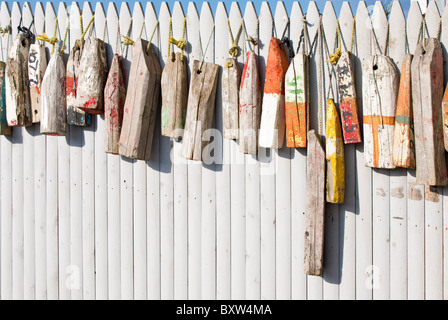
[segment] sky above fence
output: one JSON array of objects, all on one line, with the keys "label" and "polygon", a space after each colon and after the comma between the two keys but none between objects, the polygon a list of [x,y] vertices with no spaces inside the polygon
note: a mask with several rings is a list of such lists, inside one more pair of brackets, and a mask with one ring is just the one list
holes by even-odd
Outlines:
[{"label": "sky above fence", "polygon": [[[166,1],[160,0],[152,1],[157,12],[157,14],[162,2],[167,2],[171,9],[175,1],[171,0]],[[401,0],[400,3],[406,17],[410,6],[410,0]],[[328,0],[315,0],[318,7],[321,12],[323,11],[325,4]],[[336,12],[339,13],[343,1],[336,0],[338,1],[332,1]],[[107,4],[111,2],[115,3],[118,8],[120,7],[121,3],[126,1],[116,1],[100,1],[104,3],[105,10],[107,10]],[[370,11],[372,11],[376,0],[364,0]],[[359,0],[348,0],[353,10],[355,13]],[[299,2],[305,12],[310,0],[299,0]],[[212,10],[215,12],[218,1],[216,0],[209,0]],[[274,11],[278,0],[269,0],[268,2],[272,10]],[[291,9],[293,1],[284,0],[284,2],[289,13]],[[259,13],[262,1],[254,1],[256,12]],[[222,0],[228,9],[233,1],[234,0]],[[189,0],[181,0],[180,2],[185,9],[188,5]],[[382,0],[385,9],[393,0]],[[246,1],[238,1],[242,10],[244,10]],[[133,9],[135,1],[127,1],[131,10]],[[196,1],[198,10],[201,10],[202,1]],[[33,10],[37,1],[31,0],[30,3]],[[91,2],[93,8],[98,1],[92,1]],[[7,1],[11,9],[13,1]],[[63,1],[69,5],[73,1]],[[17,1],[22,5],[26,1]],[[58,4],[60,1],[53,1],[54,4]],[[143,5],[147,1],[140,1]],[[84,1],[78,1],[81,5]],[[45,0],[40,2],[46,2]]]}]

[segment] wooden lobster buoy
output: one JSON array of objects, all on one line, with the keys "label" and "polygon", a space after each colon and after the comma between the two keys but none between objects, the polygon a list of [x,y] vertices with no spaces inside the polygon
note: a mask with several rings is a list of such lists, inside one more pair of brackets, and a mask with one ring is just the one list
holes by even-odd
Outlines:
[{"label": "wooden lobster buoy", "polygon": [[135,42],[125,103],[124,108],[122,128],[119,143],[119,154],[129,158],[144,160],[146,161],[150,159],[151,153],[156,114],[160,95],[161,75],[162,71],[152,43],[147,50],[148,41],[139,39]]},{"label": "wooden lobster buoy", "polygon": [[345,144],[361,142],[361,133],[358,116],[358,110],[353,67],[353,55],[347,51],[341,54],[336,67],[339,99],[339,104],[341,115],[343,136]]},{"label": "wooden lobster buoy", "polygon": [[306,192],[305,232],[304,247],[304,273],[310,275],[321,275],[323,270],[324,240],[325,192],[325,152],[319,138],[314,130],[309,130],[307,138],[308,142],[307,153],[307,168],[306,181],[307,185]]},{"label": "wooden lobster buoy", "polygon": [[40,132],[44,134],[61,136],[65,136],[67,132],[66,109],[66,74],[64,64],[60,50],[55,50],[50,60],[41,85],[41,119]]},{"label": "wooden lobster buoy", "polygon": [[291,62],[285,76],[285,102],[286,124],[286,130],[287,146],[292,148],[296,147],[301,148],[306,148],[307,122],[307,113],[309,101],[308,80],[308,55],[301,53],[297,53]]},{"label": "wooden lobster buoy", "polygon": [[199,60],[194,60],[191,72],[191,77],[187,110],[185,127],[182,150],[182,156],[187,159],[202,161],[203,159],[202,152],[207,142],[202,139],[205,131],[211,128],[214,112],[216,94],[219,70],[219,66],[217,64],[205,62],[201,63]]},{"label": "wooden lobster buoy", "polygon": [[76,40],[75,44],[70,52],[66,67],[66,90],[67,112],[67,120],[68,124],[72,125],[81,126],[87,126],[91,124],[91,116],[87,114],[82,110],[76,107],[76,103],[77,91],[79,72],[80,62],[82,54],[84,40]]},{"label": "wooden lobster buoy", "polygon": [[396,105],[399,83],[399,78],[397,70],[393,61],[388,57],[384,55],[374,55],[369,57],[364,61],[362,66],[363,76],[363,117],[364,139],[364,154],[366,166],[378,168],[393,169],[395,166],[392,161],[393,139]]},{"label": "wooden lobster buoy", "polygon": [[78,81],[75,106],[87,113],[94,114],[101,114],[104,110],[104,87],[106,82],[108,71],[105,43],[99,39],[94,37],[90,37],[85,40],[78,68]]},{"label": "wooden lobster buoy", "polygon": [[279,39],[273,37],[270,42],[269,51],[266,67],[266,74],[262,107],[262,111],[260,127],[259,143],[260,147],[269,148],[281,148],[283,145],[285,133],[285,89],[284,78],[289,65],[285,50]]},{"label": "wooden lobster buoy", "polygon": [[344,147],[341,126],[339,116],[333,99],[328,99],[327,102],[326,139],[327,180],[326,187],[326,201],[332,203],[344,203],[345,185],[345,174],[344,151]]},{"label": "wooden lobster buoy", "polygon": [[258,151],[258,131],[260,126],[261,116],[261,106],[262,94],[258,71],[256,54],[251,50],[247,52],[247,57],[242,74],[239,96],[240,105],[239,112],[239,125],[240,129],[239,138],[239,148],[242,153],[256,155]]},{"label": "wooden lobster buoy", "polygon": [[417,184],[432,186],[447,186],[448,180],[445,159],[445,151],[442,143],[443,135],[442,105],[443,87],[443,63],[442,48],[440,42],[434,38],[428,38],[424,47],[421,41],[416,48],[411,66],[412,92],[415,138],[416,172],[416,180]]},{"label": "wooden lobster buoy", "polygon": [[30,94],[30,98],[32,117],[32,122],[36,123],[40,122],[41,100],[41,89],[42,83],[47,65],[47,60],[44,46],[37,43],[30,45],[28,60],[28,71]]},{"label": "wooden lobster buoy", "polygon": [[161,130],[163,136],[174,138],[181,138],[183,133],[185,122],[188,98],[188,90],[187,69],[186,60],[180,52],[176,53],[172,52],[163,69],[161,81],[162,102],[161,117]]},{"label": "wooden lobster buoy", "polygon": [[411,67],[412,55],[407,54],[403,61],[401,72],[400,85],[398,94],[396,115],[395,116],[394,141],[393,146],[393,165],[404,168],[415,169],[414,137],[413,125],[412,102],[411,79]]},{"label": "wooden lobster buoy", "polygon": [[6,115],[6,102],[5,81],[5,71],[6,65],[4,62],[0,62],[0,135],[11,135],[11,127],[8,126]]},{"label": "wooden lobster buoy", "polygon": [[105,130],[105,152],[107,153],[118,154],[119,146],[118,147],[123,119],[123,112],[126,96],[126,89],[120,63],[120,58],[118,54],[114,54],[105,87],[104,92]]},{"label": "wooden lobster buoy", "polygon": [[28,58],[30,45],[29,38],[26,38],[23,34],[18,33],[13,42],[6,64],[6,101],[7,121],[9,126],[28,126],[32,125],[32,121],[30,101],[30,96],[28,76]]},{"label": "wooden lobster buoy", "polygon": [[237,60],[234,58],[228,58],[223,68],[222,81],[222,100],[223,122],[223,137],[229,139],[238,139],[239,135],[239,95],[240,77],[241,79],[240,71]]}]

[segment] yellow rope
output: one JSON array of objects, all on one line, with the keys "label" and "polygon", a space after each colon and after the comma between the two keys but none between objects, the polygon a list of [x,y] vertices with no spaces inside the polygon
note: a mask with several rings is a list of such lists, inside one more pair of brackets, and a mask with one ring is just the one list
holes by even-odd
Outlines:
[{"label": "yellow rope", "polygon": [[124,39],[120,42],[124,45],[132,45],[132,47],[135,43],[131,38],[126,35],[122,35],[120,36]]},{"label": "yellow rope", "polygon": [[181,61],[183,61],[184,51],[187,45],[186,38],[185,40],[186,26],[186,17],[184,17],[183,25],[182,38],[178,40],[175,39],[172,35],[172,18],[170,17],[169,27],[168,42],[168,52],[167,56],[169,57],[170,56],[170,52],[171,44],[176,45],[181,51]]},{"label": "yellow rope", "polygon": [[354,41],[355,33],[356,21],[356,17],[353,17],[352,30],[351,36],[350,49],[350,53],[354,52],[353,51]]},{"label": "yellow rope", "polygon": [[238,57],[239,49],[237,43],[240,34],[243,26],[243,19],[240,25],[235,38],[233,38],[233,35],[231,29],[230,23],[230,19],[228,17],[227,19],[227,23],[230,37],[232,44],[230,50],[229,48],[229,53],[234,59],[237,55]]},{"label": "yellow rope", "polygon": [[81,32],[82,32],[80,40],[81,40],[81,43],[84,38],[89,28],[93,22],[94,20],[94,14],[91,18],[84,32],[82,29],[82,13],[80,16],[80,20]]},{"label": "yellow rope", "polygon": [[225,64],[226,67],[229,68],[233,66],[233,62],[231,60],[227,60]]},{"label": "yellow rope", "polygon": [[342,52],[341,47],[341,33],[340,29],[339,20],[337,20],[337,32],[338,42],[338,46],[335,50],[333,54],[330,54],[328,61],[332,64],[334,65],[337,64],[338,61],[341,56]]},{"label": "yellow rope", "polygon": [[65,46],[68,32],[70,23],[70,19],[69,21],[68,19],[66,29],[65,31],[63,43],[61,49],[61,53],[63,53]]},{"label": "yellow rope", "polygon": [[157,29],[157,27],[159,23],[158,19],[155,25],[154,29],[148,43],[146,50],[147,53],[149,49],[152,42],[152,40],[154,36]]},{"label": "yellow rope", "polygon": [[51,38],[50,38],[44,33],[43,33],[40,35],[38,35],[37,40],[38,40],[50,43],[53,46],[52,51],[52,55],[54,52],[55,44],[59,41],[56,36],[57,33],[58,19],[57,17],[55,20],[54,36]]},{"label": "yellow rope", "polygon": [[11,29],[10,25],[6,25],[5,27],[0,27],[0,31],[1,37],[3,37],[11,31]]}]

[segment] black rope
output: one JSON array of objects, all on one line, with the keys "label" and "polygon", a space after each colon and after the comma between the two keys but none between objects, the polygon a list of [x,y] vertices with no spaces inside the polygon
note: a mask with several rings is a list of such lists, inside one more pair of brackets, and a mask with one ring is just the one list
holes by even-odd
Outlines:
[{"label": "black rope", "polygon": [[292,59],[294,56],[294,51],[292,46],[291,41],[286,35],[286,32],[289,26],[289,23],[291,22],[288,21],[284,29],[282,37],[280,41],[280,44],[282,44],[286,45],[287,52],[290,59]]},{"label": "black rope", "polygon": [[22,16],[19,23],[19,26],[17,28],[18,32],[22,32],[24,34],[25,38],[30,38],[30,39],[34,38],[34,34],[32,33],[30,29],[34,22],[34,17],[29,27],[27,28],[23,26],[22,25]]}]

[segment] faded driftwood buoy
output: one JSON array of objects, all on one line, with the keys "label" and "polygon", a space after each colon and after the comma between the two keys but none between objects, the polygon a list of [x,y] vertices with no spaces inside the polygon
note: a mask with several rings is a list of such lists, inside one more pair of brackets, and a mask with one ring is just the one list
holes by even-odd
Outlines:
[{"label": "faded driftwood buoy", "polygon": [[94,37],[90,37],[85,40],[78,68],[78,79],[76,97],[75,107],[79,108],[87,113],[94,114],[101,114],[104,110],[104,87],[106,82],[108,71],[105,43],[99,39]]},{"label": "faded driftwood buoy", "polygon": [[280,148],[283,146],[285,133],[285,87],[284,78],[289,65],[285,50],[279,39],[273,37],[270,42],[269,48],[269,52],[266,65],[266,74],[262,106],[262,111],[259,136],[259,143],[260,147],[269,148]]},{"label": "faded driftwood buoy", "polygon": [[8,126],[6,115],[6,102],[5,81],[5,71],[6,65],[4,62],[0,62],[0,135],[11,135],[11,127]]},{"label": "faded driftwood buoy", "polygon": [[81,59],[83,48],[82,43],[84,43],[84,40],[76,40],[75,44],[70,52],[66,67],[66,90],[67,112],[67,123],[71,125],[82,126],[86,126],[91,124],[91,115],[87,114],[82,110],[76,107],[77,88],[78,82],[80,61]]},{"label": "faded driftwood buoy", "polygon": [[123,111],[126,98],[126,89],[120,63],[120,58],[118,54],[114,54],[104,91],[105,131],[105,152],[107,153],[118,154],[118,148],[123,118]]},{"label": "faded driftwood buoy", "polygon": [[326,124],[326,149],[327,171],[326,178],[327,176],[326,189],[326,201],[332,203],[344,203],[345,187],[345,173],[344,150],[344,146],[339,115],[337,111],[336,106],[333,99],[327,99]]},{"label": "faded driftwood buoy", "polygon": [[415,169],[414,137],[413,124],[412,102],[411,79],[411,67],[412,55],[407,54],[403,61],[401,72],[400,84],[397,102],[397,108],[395,116],[394,141],[393,146],[393,164],[398,167],[413,169]]},{"label": "faded driftwood buoy", "polygon": [[307,151],[306,196],[305,228],[304,251],[304,273],[310,275],[321,275],[323,270],[324,243],[325,189],[325,152],[321,143],[320,139],[314,130],[310,130],[307,137],[308,143]]},{"label": "faded driftwood buoy", "polygon": [[411,66],[412,92],[414,123],[416,164],[416,180],[417,184],[432,186],[443,186],[447,185],[448,181],[445,158],[445,151],[442,143],[443,135],[442,105],[443,87],[443,63],[442,48],[440,42],[434,38],[430,38],[422,41],[426,41],[425,47],[421,41],[417,46]]},{"label": "faded driftwood buoy", "polygon": [[301,148],[306,148],[307,124],[307,113],[309,102],[309,96],[308,85],[309,81],[308,72],[308,55],[298,52],[292,60],[286,73],[285,80],[285,102],[286,124],[286,138],[287,146],[292,148],[296,147]]},{"label": "faded driftwood buoy", "polygon": [[42,83],[47,65],[47,60],[44,46],[37,43],[30,45],[28,60],[28,72],[29,82],[30,98],[32,117],[32,122],[36,123],[40,122],[41,113],[41,91]]},{"label": "faded driftwood buoy", "polygon": [[205,160],[207,155],[203,156],[202,152],[205,146],[208,142],[203,137],[204,132],[211,128],[214,112],[216,94],[219,70],[219,66],[217,64],[205,62],[201,63],[199,60],[194,60],[191,72],[191,76],[185,128],[183,140],[182,152],[182,156],[187,159],[200,161]]},{"label": "faded driftwood buoy", "polygon": [[234,58],[227,58],[224,67],[223,65],[222,82],[222,102],[223,124],[223,137],[227,139],[238,139],[239,135],[239,89],[241,76],[238,61]]},{"label": "faded driftwood buoy", "polygon": [[358,115],[358,109],[355,85],[355,80],[353,68],[353,56],[351,52],[342,52],[336,67],[339,98],[339,106],[341,114],[342,128],[344,140],[345,144],[361,142],[361,133]]},{"label": "faded driftwood buoy", "polygon": [[364,156],[366,166],[378,168],[393,169],[395,166],[392,161],[393,145],[393,140],[396,104],[399,84],[399,78],[397,69],[393,61],[388,57],[384,55],[372,55],[365,60],[362,65],[363,77],[363,111],[364,145]]},{"label": "faded driftwood buoy", "polygon": [[6,89],[6,99],[7,121],[9,126],[28,126],[32,125],[32,121],[30,101],[30,96],[28,76],[28,58],[30,45],[29,40],[22,33],[18,33],[14,39],[6,64],[6,81],[5,85]]},{"label": "faded driftwood buoy", "polygon": [[144,160],[149,160],[151,153],[156,114],[159,101],[161,75],[162,71],[153,45],[147,50],[148,41],[139,39],[135,43],[134,48],[124,109],[122,128],[119,143],[119,154],[129,158]]},{"label": "faded driftwood buoy", "polygon": [[261,116],[262,93],[258,71],[257,56],[251,49],[247,54],[246,62],[242,73],[242,77],[240,85],[240,94],[239,125],[240,129],[239,138],[239,148],[242,153],[256,155],[258,152],[258,131],[260,126]]},{"label": "faded driftwood buoy", "polygon": [[60,50],[55,50],[50,60],[42,82],[41,103],[41,117],[40,132],[44,134],[61,136],[65,136],[67,132],[66,109],[66,73],[64,64]]},{"label": "faded driftwood buoy", "polygon": [[183,128],[184,130],[188,98],[188,90],[187,69],[186,60],[180,52],[176,53],[172,52],[170,57],[168,58],[162,73],[161,82],[162,101],[161,118],[161,131],[163,136],[174,138],[181,138],[183,134]]}]

